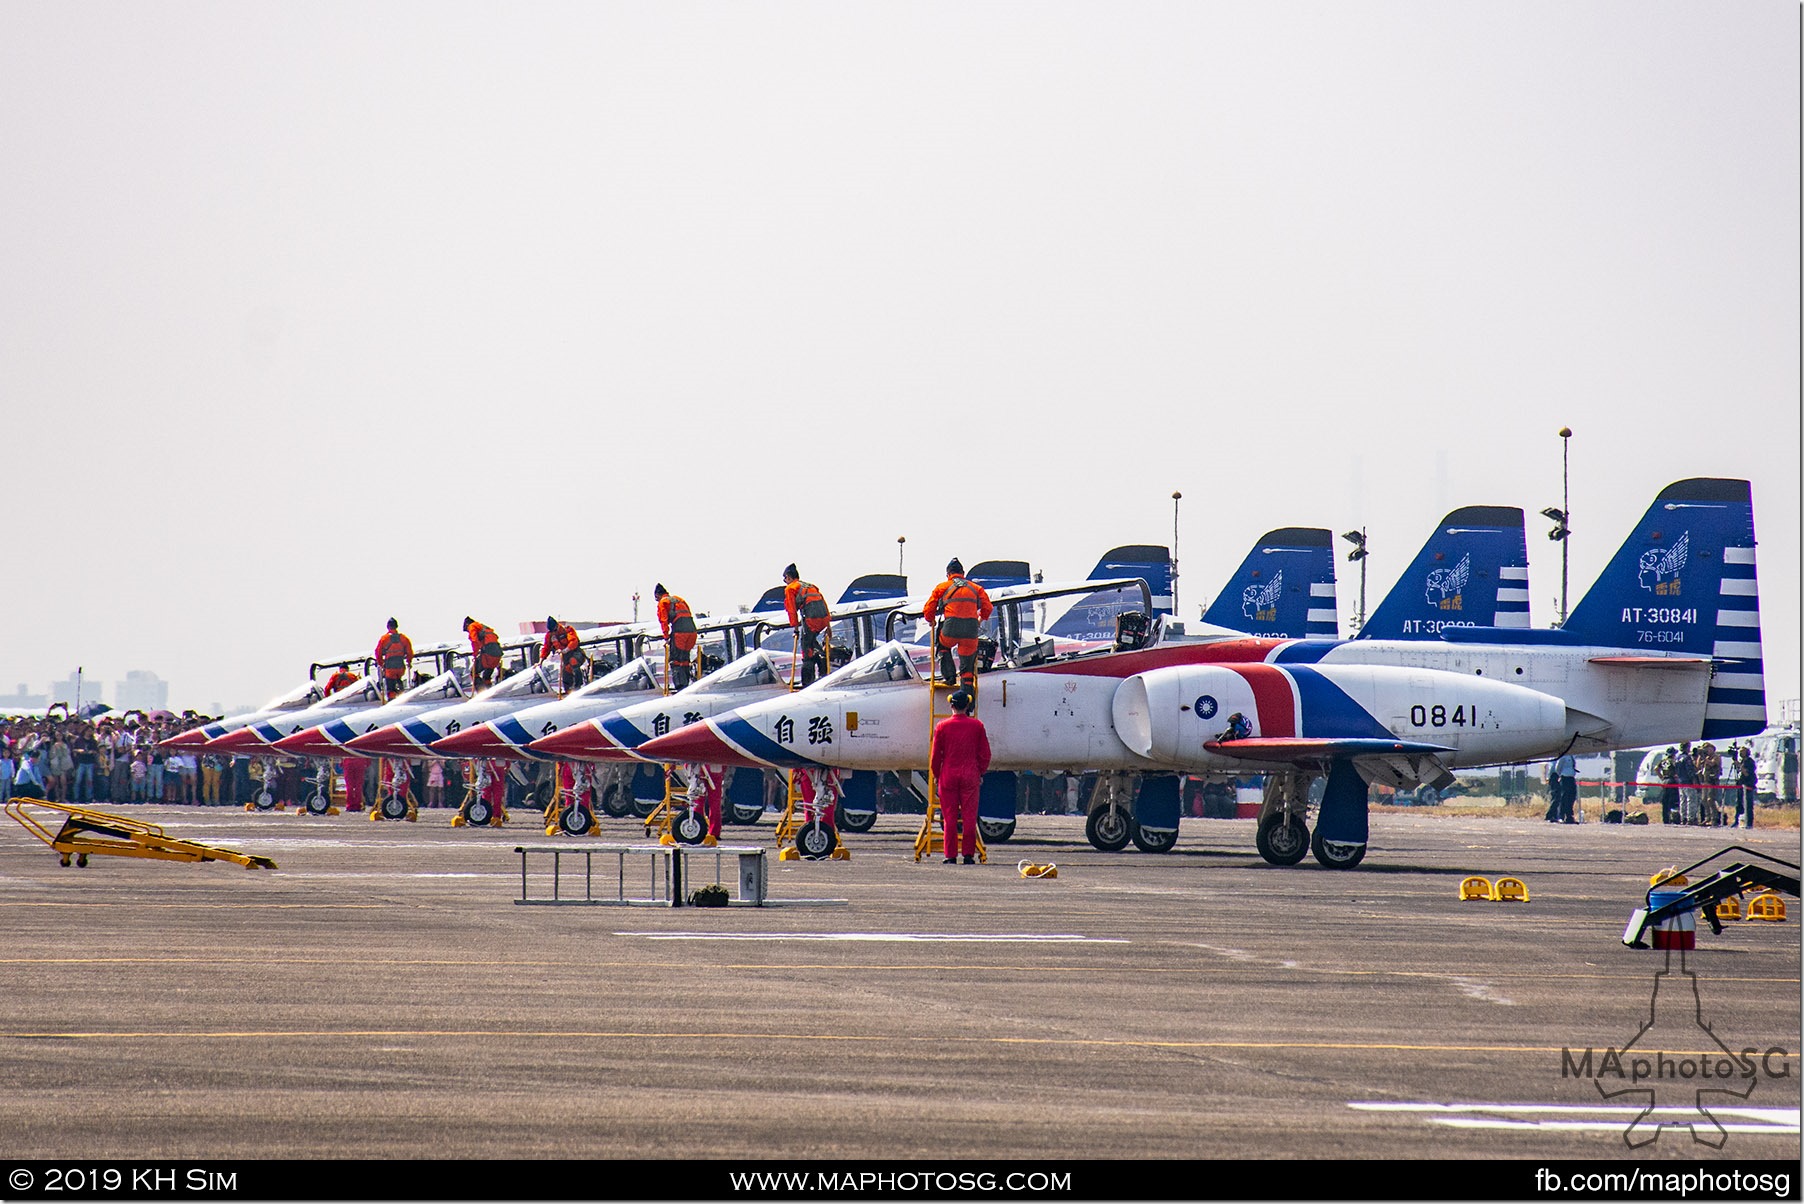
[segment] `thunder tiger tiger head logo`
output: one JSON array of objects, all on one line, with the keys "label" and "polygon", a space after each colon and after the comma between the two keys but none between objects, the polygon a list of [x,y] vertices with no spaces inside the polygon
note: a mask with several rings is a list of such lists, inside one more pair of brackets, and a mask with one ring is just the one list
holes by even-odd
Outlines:
[{"label": "thunder tiger tiger head logo", "polygon": [[1256,582],[1245,587],[1243,592],[1242,609],[1243,616],[1249,619],[1268,622],[1276,621],[1278,603],[1282,593],[1282,570],[1278,570],[1269,582],[1262,584]]},{"label": "thunder tiger tiger head logo", "polygon": [[1469,580],[1471,571],[1470,553],[1466,553],[1455,565],[1435,568],[1428,573],[1425,583],[1425,596],[1428,604],[1443,610],[1461,610],[1463,605],[1463,589]]},{"label": "thunder tiger tiger head logo", "polygon": [[1662,596],[1675,596],[1681,593],[1681,574],[1688,560],[1689,533],[1687,532],[1667,548],[1651,548],[1641,554],[1638,564],[1638,582],[1641,588]]}]

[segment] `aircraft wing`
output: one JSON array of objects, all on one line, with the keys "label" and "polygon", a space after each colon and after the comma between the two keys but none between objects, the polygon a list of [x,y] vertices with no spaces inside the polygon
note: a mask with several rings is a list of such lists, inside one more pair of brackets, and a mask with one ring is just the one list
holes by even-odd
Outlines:
[{"label": "aircraft wing", "polygon": [[1435,756],[1456,751],[1450,747],[1420,742],[1372,738],[1315,739],[1303,737],[1253,737],[1238,740],[1205,742],[1204,750],[1219,756],[1264,762],[1293,763],[1342,757],[1357,758],[1372,756]]}]

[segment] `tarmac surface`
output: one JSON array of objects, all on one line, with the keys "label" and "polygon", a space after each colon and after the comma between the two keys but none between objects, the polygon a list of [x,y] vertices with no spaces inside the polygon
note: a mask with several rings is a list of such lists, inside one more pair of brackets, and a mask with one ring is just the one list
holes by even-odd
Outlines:
[{"label": "tarmac surface", "polygon": [[[583,848],[585,840],[545,836],[531,813],[504,829],[450,829],[444,810],[408,823],[161,806],[116,808],[179,835],[274,858],[276,871],[95,856],[87,869],[69,868],[16,824],[1,824],[0,1127],[12,1155],[25,1158],[1328,1158],[1796,1157],[1799,1151],[1800,921],[1732,923],[1669,967],[1653,1029],[1641,1038],[1668,953],[1625,949],[1619,937],[1652,872],[1736,842],[1796,862],[1799,832],[1584,825],[1438,815],[1376,815],[1366,865],[1350,872],[1268,866],[1254,853],[1251,821],[1188,820],[1172,853],[1096,853],[1077,818],[1026,816],[987,866],[914,861],[915,816],[883,815],[840,862],[769,862],[772,900],[843,899],[835,905],[710,908],[520,907],[520,845]],[[1623,1134],[1646,1101],[1629,1078],[1635,1057],[1695,1067],[1649,1083],[1667,1126],[1639,1150]],[[1459,902],[1466,874],[1524,878],[1528,903]],[[1604,1052],[1633,1043],[1620,1076],[1563,1074],[1564,1050]],[[1693,1140],[1698,1087],[1736,1091],[1707,1099],[1722,1149]],[[728,828],[727,842],[775,844],[771,816],[755,828]],[[635,821],[603,820],[600,841],[642,841]],[[1057,879],[1024,880],[1020,859],[1057,863]],[[1756,1051],[1740,1070],[1724,1051]]]}]

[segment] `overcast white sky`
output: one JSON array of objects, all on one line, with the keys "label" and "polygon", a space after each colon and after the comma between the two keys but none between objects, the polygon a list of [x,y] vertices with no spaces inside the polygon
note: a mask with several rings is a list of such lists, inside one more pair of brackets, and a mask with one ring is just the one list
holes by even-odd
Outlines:
[{"label": "overcast white sky", "polygon": [[[1573,427],[1573,597],[1580,595],[1660,488],[1682,476],[1747,476],[1754,484],[1770,702],[1799,694],[1799,6],[1790,0],[1719,3],[1045,3],[32,3],[0,7],[0,469],[11,513],[0,688],[150,668],[172,681],[175,707],[250,704],[298,681],[313,658],[371,647],[390,613],[420,642],[454,637],[465,612],[508,630],[530,617],[621,618],[661,580],[705,610],[751,602],[792,558],[832,595],[857,573],[892,570],[904,534],[912,583],[925,588],[949,556],[1026,558],[1052,578],[1082,577],[1108,545],[1170,540],[1172,490],[1182,490],[1182,601],[1192,618],[1260,532],[1283,525],[1371,528],[1374,604],[1446,510],[1463,504],[1558,505],[1561,425]],[[1560,555],[1536,517],[1529,529],[1535,625],[1553,620]],[[1342,562],[1343,621],[1358,588]]]}]

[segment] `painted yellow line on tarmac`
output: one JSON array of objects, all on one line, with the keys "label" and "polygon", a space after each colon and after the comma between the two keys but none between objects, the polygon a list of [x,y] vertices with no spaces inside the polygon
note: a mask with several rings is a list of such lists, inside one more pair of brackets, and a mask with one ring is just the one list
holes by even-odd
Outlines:
[{"label": "painted yellow line on tarmac", "polygon": [[[1031,1046],[1055,1048],[1098,1048],[1158,1050],[1337,1051],[1452,1053],[1560,1054],[1564,1047],[1524,1045],[1492,1045],[1298,1041],[1207,1041],[1107,1038],[948,1037],[941,1035],[802,1033],[778,1031],[673,1032],[642,1030],[580,1033],[584,1040],[763,1041],[894,1044],[899,1043]],[[0,1040],[124,1040],[419,1039],[442,1038],[491,1040],[503,1038],[568,1041],[572,1034],[568,1029],[538,1031],[463,1029],[451,1030],[257,1030],[97,1032],[93,1031],[0,1033]],[[1642,1055],[1699,1056],[1720,1054],[1716,1049],[1638,1049]]]},{"label": "painted yellow line on tarmac", "polygon": [[[971,965],[967,963],[909,962],[905,964],[799,963],[788,959],[778,963],[720,963],[699,965],[695,962],[526,960],[514,959],[421,959],[363,958],[348,953],[328,958],[269,957],[0,957],[0,965],[288,965],[462,967],[683,970],[781,971],[786,973],[801,970],[917,973],[924,970],[956,970],[968,975],[979,972],[1011,972],[1097,974],[1124,972],[1134,975],[1220,975],[1219,966],[1176,967],[1111,964],[1101,965],[1069,965],[1029,963]],[[1645,972],[1639,970],[1610,974],[1553,974],[1528,971],[1503,973],[1474,969],[1470,974],[1494,980],[1645,982]],[[1279,967],[1293,972],[1350,976],[1442,979],[1467,972],[1457,967],[1432,971]],[[1799,984],[1799,977],[1725,976],[1712,974],[1710,982]]]}]

